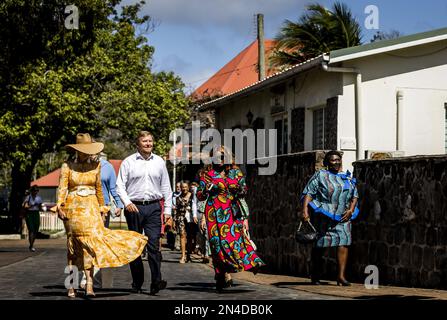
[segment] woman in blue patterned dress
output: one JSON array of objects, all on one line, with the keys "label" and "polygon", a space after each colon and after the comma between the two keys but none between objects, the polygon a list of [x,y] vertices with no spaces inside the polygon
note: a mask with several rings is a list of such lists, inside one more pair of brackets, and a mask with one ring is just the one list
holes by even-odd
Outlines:
[{"label": "woman in blue patterned dress", "polygon": [[[303,206],[303,219],[307,221],[312,220],[319,233],[319,237],[314,246],[312,253],[312,268],[311,275],[312,283],[316,285],[321,285],[320,279],[322,263],[322,259],[325,249],[329,247],[337,247],[338,276],[337,281],[337,285],[349,286],[350,284],[345,277],[345,271],[348,255],[348,248],[351,244],[352,240],[351,233],[351,220],[356,218],[359,211],[357,207],[358,198],[358,194],[356,186],[356,181],[350,177],[350,172],[341,172],[342,155],[336,151],[330,151],[325,156],[323,164],[327,167],[327,170],[321,170],[315,173],[307,184],[302,194]],[[309,207],[313,215],[309,216]]]}]

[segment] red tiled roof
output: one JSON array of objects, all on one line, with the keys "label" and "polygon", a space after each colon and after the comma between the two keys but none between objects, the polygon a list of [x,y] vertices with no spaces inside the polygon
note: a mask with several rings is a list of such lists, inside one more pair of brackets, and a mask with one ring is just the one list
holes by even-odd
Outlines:
[{"label": "red tiled roof", "polygon": [[111,159],[113,160],[108,160],[112,165],[114,168],[116,176],[117,174],[118,176],[119,169],[121,164],[123,160],[115,160]]},{"label": "red tiled roof", "polygon": [[44,176],[38,179],[31,182],[31,186],[38,185],[36,186],[43,187],[58,187],[59,183],[61,169],[59,168]]},{"label": "red tiled roof", "polygon": [[[252,43],[216,73],[192,93],[192,97],[199,99],[205,97],[220,95],[226,95],[241,89],[258,81],[258,73],[257,69],[258,61],[258,42],[257,40]],[[268,67],[269,65],[268,59],[276,43],[274,40],[265,40],[266,77],[273,74],[274,70]]]},{"label": "red tiled roof", "polygon": [[[31,186],[38,185],[36,186],[43,187],[58,187],[59,183],[61,169],[59,168],[40,178],[31,182]],[[112,165],[114,168],[116,175],[118,174],[119,168],[122,162],[122,160],[108,160]]]}]

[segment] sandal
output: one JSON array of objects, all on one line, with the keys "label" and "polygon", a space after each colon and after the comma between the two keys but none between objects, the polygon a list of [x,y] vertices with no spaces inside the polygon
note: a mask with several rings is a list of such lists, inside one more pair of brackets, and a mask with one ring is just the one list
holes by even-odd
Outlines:
[{"label": "sandal", "polygon": [[93,282],[87,282],[86,285],[86,296],[89,297],[94,297],[96,296],[93,290]]},{"label": "sandal", "polygon": [[67,290],[69,291],[68,292],[67,296],[70,298],[74,298],[76,297],[76,293],[74,289],[75,288],[71,288]]}]

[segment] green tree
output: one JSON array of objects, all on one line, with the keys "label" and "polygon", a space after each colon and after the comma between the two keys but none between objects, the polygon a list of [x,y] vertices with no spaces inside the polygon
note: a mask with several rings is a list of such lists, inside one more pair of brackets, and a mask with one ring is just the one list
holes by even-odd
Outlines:
[{"label": "green tree", "polygon": [[361,43],[361,29],[359,24],[353,16],[349,8],[344,3],[336,2],[330,10],[319,4],[312,4],[307,7],[307,12],[301,16],[297,22],[286,20],[275,39],[278,42],[270,59],[271,65],[277,67],[287,67],[302,62],[319,55],[333,50],[360,45]]},{"label": "green tree", "polygon": [[73,141],[77,132],[89,132],[99,140],[110,130],[114,129],[120,132],[122,139],[127,140],[133,139],[138,130],[145,129],[153,132],[157,141],[156,152],[164,153],[168,145],[168,133],[188,119],[187,100],[183,92],[183,82],[172,73],[151,73],[151,64],[154,48],[148,45],[145,35],[136,35],[136,30],[150,21],[149,17],[138,17],[143,2],[117,9],[120,1],[86,0],[71,1],[79,10],[79,30],[69,30],[64,27],[64,11],[66,3],[60,0],[5,0],[0,5],[0,32],[2,45],[0,49],[0,161],[12,161],[10,204],[11,215],[17,213],[25,191],[29,186],[36,163],[47,153],[60,150],[63,145]]}]

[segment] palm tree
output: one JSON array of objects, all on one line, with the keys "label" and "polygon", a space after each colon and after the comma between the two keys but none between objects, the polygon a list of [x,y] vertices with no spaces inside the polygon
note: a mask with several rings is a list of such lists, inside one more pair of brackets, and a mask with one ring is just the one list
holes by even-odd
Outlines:
[{"label": "palm tree", "polygon": [[379,41],[386,40],[396,39],[403,36],[403,35],[400,31],[392,29],[392,30],[388,32],[378,31],[377,32],[370,41],[371,43]]},{"label": "palm tree", "polygon": [[331,10],[325,8],[319,4],[312,4],[307,7],[307,12],[301,16],[297,22],[293,22],[289,20],[285,20],[284,24],[276,38],[277,44],[270,60],[271,65],[275,67],[285,67],[299,63],[316,56],[334,50],[354,46],[361,44],[361,30],[360,25],[353,16],[349,8],[343,3],[335,2]]}]

